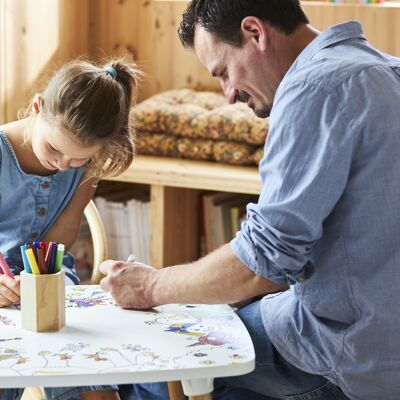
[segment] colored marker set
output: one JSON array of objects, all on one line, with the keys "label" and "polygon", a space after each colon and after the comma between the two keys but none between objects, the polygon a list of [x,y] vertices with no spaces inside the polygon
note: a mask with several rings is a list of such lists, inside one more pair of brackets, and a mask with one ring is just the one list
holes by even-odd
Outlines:
[{"label": "colored marker set", "polygon": [[61,243],[49,242],[35,242],[21,246],[21,251],[24,267],[24,271],[20,273],[21,285],[21,325],[23,329],[38,332],[58,331],[65,326],[65,274],[62,270],[62,264],[65,246]]},{"label": "colored marker set", "polygon": [[52,242],[34,242],[20,246],[25,272],[37,275],[53,274],[61,271],[65,248],[64,244]]},{"label": "colored marker set", "polygon": [[[20,277],[21,290],[20,294],[21,308],[21,328],[35,332],[40,332],[57,331],[61,329],[65,326],[65,274],[62,270],[62,264],[65,246],[61,243],[49,242],[34,242],[20,247],[24,266],[24,271],[21,272]],[[2,253],[0,251],[0,275],[4,274],[14,279],[14,276],[7,263]]]},{"label": "colored marker set", "polygon": [[22,271],[20,275],[21,287],[21,328],[36,332],[58,331],[65,326],[65,275],[64,271],[48,274],[35,274]]}]

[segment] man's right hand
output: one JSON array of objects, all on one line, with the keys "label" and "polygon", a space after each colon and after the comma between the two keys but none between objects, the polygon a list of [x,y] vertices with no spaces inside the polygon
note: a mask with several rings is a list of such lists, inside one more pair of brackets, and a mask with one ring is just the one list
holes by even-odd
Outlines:
[{"label": "man's right hand", "polygon": [[152,295],[153,283],[157,270],[150,266],[137,262],[127,263],[120,261],[108,260],[101,263],[99,267],[100,271],[106,276],[101,280],[100,285],[102,289],[110,292],[119,306],[123,308],[144,309],[148,309],[157,305],[154,301]]},{"label": "man's right hand", "polygon": [[6,275],[0,275],[0,307],[6,307],[12,304],[18,303],[20,300],[20,277],[18,276],[14,277],[14,279]]}]

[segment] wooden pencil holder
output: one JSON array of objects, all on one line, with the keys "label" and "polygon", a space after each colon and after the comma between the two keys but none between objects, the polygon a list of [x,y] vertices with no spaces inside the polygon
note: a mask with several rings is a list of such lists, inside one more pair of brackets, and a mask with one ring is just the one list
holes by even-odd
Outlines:
[{"label": "wooden pencil holder", "polygon": [[52,274],[35,275],[22,271],[20,276],[21,288],[21,328],[36,332],[42,332],[57,331],[61,329],[65,326],[65,273],[62,271]]}]

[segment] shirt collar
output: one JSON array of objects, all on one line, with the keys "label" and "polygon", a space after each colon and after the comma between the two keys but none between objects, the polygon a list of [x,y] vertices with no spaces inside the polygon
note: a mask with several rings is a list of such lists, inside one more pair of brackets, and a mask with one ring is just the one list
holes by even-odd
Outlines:
[{"label": "shirt collar", "polygon": [[321,33],[312,41],[307,45],[297,58],[289,70],[288,74],[307,63],[316,54],[323,49],[339,42],[351,39],[366,39],[361,26],[357,21],[350,21],[345,23],[334,25]]}]

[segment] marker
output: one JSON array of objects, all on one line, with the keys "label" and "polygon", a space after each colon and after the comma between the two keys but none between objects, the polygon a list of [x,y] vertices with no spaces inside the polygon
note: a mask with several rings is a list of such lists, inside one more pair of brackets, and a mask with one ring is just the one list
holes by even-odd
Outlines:
[{"label": "marker", "polygon": [[28,245],[25,244],[25,245],[20,246],[21,252],[24,268],[27,273],[32,273],[32,271],[30,267],[29,262],[26,255],[25,251],[28,249]]},{"label": "marker", "polygon": [[58,244],[57,249],[57,251],[55,261],[55,267],[54,269],[55,273],[61,271],[65,248],[64,244]]},{"label": "marker", "polygon": [[41,248],[42,246],[44,250],[44,255],[46,255],[47,249],[47,242],[42,242],[41,240],[40,244]]},{"label": "marker", "polygon": [[47,245],[47,250],[45,258],[45,262],[46,270],[47,272],[49,268],[49,264],[51,256],[51,250],[54,244],[54,242],[49,242],[48,247]]},{"label": "marker", "polygon": [[38,246],[37,249],[38,266],[40,270],[41,274],[46,274],[47,270],[46,271],[45,258],[44,248],[42,246]]},{"label": "marker", "polygon": [[0,268],[5,275],[9,276],[9,277],[14,279],[14,275],[11,271],[2,253],[0,251]]},{"label": "marker", "polygon": [[36,263],[37,261],[37,249],[34,243],[29,243],[28,246],[29,249],[32,249],[34,257],[35,257]]},{"label": "marker", "polygon": [[40,275],[40,270],[37,263],[35,256],[33,252],[33,249],[30,248],[25,251],[31,269],[33,274],[38,275]]},{"label": "marker", "polygon": [[58,244],[56,243],[52,243],[50,255],[48,263],[47,273],[50,274],[54,273],[55,271],[55,263],[57,250]]}]

